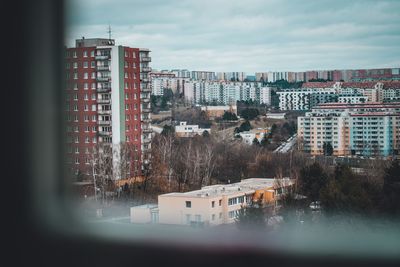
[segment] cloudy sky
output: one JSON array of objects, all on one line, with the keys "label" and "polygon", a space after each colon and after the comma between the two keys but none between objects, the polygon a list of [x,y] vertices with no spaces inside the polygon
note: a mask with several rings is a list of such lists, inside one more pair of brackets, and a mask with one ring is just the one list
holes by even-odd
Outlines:
[{"label": "cloudy sky", "polygon": [[361,68],[400,67],[400,0],[336,0],[332,1],[320,0],[301,1],[291,0],[194,0],[190,1],[178,0],[71,0],[67,17],[66,44],[73,47],[75,38],[107,37],[108,23],[112,28],[112,36],[118,44],[134,47],[145,47],[151,49],[152,67],[158,69],[186,68],[190,70],[233,71],[244,71],[248,73],[266,71],[300,71],[318,69],[340,69]]}]

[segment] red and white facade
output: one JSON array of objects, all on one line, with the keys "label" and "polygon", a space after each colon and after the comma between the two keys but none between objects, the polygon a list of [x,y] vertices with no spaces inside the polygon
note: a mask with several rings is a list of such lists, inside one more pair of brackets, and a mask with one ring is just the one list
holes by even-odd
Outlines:
[{"label": "red and white facade", "polygon": [[79,170],[85,174],[90,173],[90,154],[94,146],[99,143],[107,143],[112,144],[113,148],[118,148],[120,144],[125,142],[131,144],[135,151],[135,166],[142,166],[142,170],[148,167],[150,157],[149,153],[151,137],[150,118],[150,90],[148,74],[151,70],[148,65],[151,60],[148,49],[133,48],[114,45],[114,40],[95,38],[97,39],[82,39],[76,40],[76,47],[66,49],[65,67],[66,75],[66,97],[65,101],[66,119],[67,159],[76,174]]}]

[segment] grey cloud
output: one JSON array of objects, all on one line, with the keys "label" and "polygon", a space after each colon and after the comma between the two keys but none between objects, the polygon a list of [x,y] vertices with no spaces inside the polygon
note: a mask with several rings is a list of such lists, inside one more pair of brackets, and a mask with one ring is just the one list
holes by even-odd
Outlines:
[{"label": "grey cloud", "polygon": [[295,71],[314,69],[385,67],[392,66],[397,68],[400,64],[400,27],[400,1],[375,1],[371,0],[355,1],[342,0],[330,1],[324,0],[306,1],[258,0],[236,1],[229,0],[183,1],[151,1],[147,0],[133,1],[121,0],[117,1],[93,0],[82,1],[73,0],[67,17],[69,28],[66,35],[67,45],[73,45],[73,40],[82,36],[93,37],[105,37],[108,23],[112,25],[114,38],[120,44],[137,47],[149,47],[152,51],[152,67],[159,69],[182,68],[221,71],[244,71],[249,72],[275,70],[291,70]]}]

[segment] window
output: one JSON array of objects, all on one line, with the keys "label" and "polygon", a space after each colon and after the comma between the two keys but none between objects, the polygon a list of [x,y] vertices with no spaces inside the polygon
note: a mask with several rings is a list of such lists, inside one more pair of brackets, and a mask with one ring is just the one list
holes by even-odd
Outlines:
[{"label": "window", "polygon": [[88,73],[86,71],[84,74],[84,78],[83,76],[84,79],[88,79]]},{"label": "window", "polygon": [[93,72],[91,74],[91,79],[95,79],[96,78],[96,74],[97,73]]},{"label": "window", "polygon": [[88,90],[88,83],[84,83],[84,90]]},{"label": "window", "polygon": [[186,205],[186,208],[191,208],[191,201],[185,201]]},{"label": "window", "polygon": [[92,58],[93,57],[95,56],[95,51],[93,49],[90,54]]},{"label": "window", "polygon": [[219,206],[223,205],[222,204],[222,199],[220,199],[219,202]]},{"label": "window", "polygon": [[96,111],[96,105],[94,103],[92,106],[92,111]]},{"label": "window", "polygon": [[201,222],[201,215],[197,215],[199,214],[195,215],[195,221],[197,222]]},{"label": "window", "polygon": [[215,201],[212,201],[211,205],[213,209],[215,206]]},{"label": "window", "polygon": [[84,51],[83,52],[83,57],[87,57],[88,55],[86,50]]},{"label": "window", "polygon": [[95,68],[95,61],[91,61],[91,68]]},{"label": "window", "polygon": [[96,89],[96,84],[94,83],[91,84],[91,89],[94,90]]},{"label": "window", "polygon": [[191,222],[191,214],[186,214],[185,216],[186,220],[186,224],[190,224]]}]

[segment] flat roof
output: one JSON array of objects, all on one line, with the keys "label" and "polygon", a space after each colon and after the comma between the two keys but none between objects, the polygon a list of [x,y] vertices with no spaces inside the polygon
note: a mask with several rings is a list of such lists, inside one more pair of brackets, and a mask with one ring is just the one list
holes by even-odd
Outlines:
[{"label": "flat roof", "polygon": [[253,193],[257,190],[276,186],[280,179],[285,185],[293,184],[294,182],[292,179],[286,178],[281,179],[269,178],[248,178],[236,183],[228,184],[219,184],[202,187],[200,190],[191,191],[182,193],[178,192],[169,193],[158,196],[161,197],[165,196],[184,197],[188,197],[209,198],[218,196],[231,195],[241,192],[248,193],[248,194]]}]

